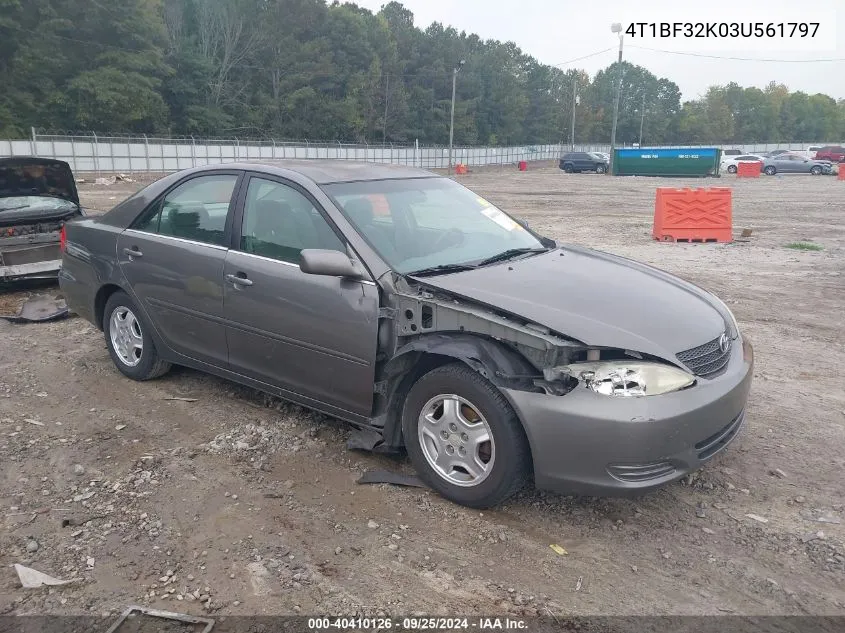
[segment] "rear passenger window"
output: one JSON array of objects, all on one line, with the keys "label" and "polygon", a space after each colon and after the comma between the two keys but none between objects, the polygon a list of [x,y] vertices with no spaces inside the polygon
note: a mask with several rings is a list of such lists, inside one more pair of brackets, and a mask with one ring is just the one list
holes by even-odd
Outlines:
[{"label": "rear passenger window", "polygon": [[321,214],[303,194],[288,185],[255,177],[250,180],[245,203],[240,244],[241,251],[298,265],[301,249],[321,249],[345,251],[345,246]]},{"label": "rear passenger window", "polygon": [[210,244],[225,246],[225,227],[233,192],[238,176],[234,175],[210,175],[194,178],[180,185],[165,196],[152,216],[145,218],[133,228],[138,230]]}]

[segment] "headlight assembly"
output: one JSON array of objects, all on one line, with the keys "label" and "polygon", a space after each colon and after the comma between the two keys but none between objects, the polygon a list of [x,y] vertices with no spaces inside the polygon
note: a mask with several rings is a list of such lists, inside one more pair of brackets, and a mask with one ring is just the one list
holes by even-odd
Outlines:
[{"label": "headlight assembly", "polygon": [[676,367],[654,362],[629,362],[621,360],[615,361],[575,363],[566,367],[572,376],[584,382],[587,387],[596,393],[609,396],[630,397],[638,397],[663,394],[679,390],[692,385],[695,381],[694,376]]}]

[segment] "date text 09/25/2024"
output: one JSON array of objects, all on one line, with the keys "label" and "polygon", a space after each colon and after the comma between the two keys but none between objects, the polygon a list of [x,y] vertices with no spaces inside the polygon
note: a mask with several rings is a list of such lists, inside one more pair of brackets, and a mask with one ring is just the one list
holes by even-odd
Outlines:
[{"label": "date text 09/25/2024", "polygon": [[471,618],[463,617],[408,617],[402,618],[380,617],[316,617],[308,619],[307,628],[312,631],[351,630],[388,630],[392,629],[412,631],[449,631],[472,630],[527,630],[528,626],[526,620],[503,617],[475,617]]}]

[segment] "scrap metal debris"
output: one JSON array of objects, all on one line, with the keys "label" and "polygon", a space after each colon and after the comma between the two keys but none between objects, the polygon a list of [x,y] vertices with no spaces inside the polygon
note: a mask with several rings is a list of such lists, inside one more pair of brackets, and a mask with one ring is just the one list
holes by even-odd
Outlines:
[{"label": "scrap metal debris", "polygon": [[138,606],[129,606],[121,615],[118,619],[105,633],[115,633],[122,624],[128,619],[143,615],[155,618],[171,620],[193,625],[206,625],[197,633],[209,633],[215,625],[215,620],[213,619],[172,612],[147,608]]},{"label": "scrap metal debris", "polygon": [[13,564],[22,586],[24,588],[30,589],[45,586],[58,586],[71,583],[74,580],[65,580],[57,578],[31,568],[18,564]]},{"label": "scrap metal debris", "polygon": [[69,310],[65,300],[42,295],[35,295],[26,300],[16,315],[4,315],[0,314],[0,317],[14,323],[33,322],[43,322],[65,318],[69,315]]},{"label": "scrap metal debris", "polygon": [[195,402],[197,402],[197,398],[170,396],[172,397],[165,397],[164,400],[169,401]]},{"label": "scrap metal debris", "polygon": [[366,428],[356,428],[351,431],[347,443],[347,448],[351,450],[374,451],[378,450],[378,447],[383,444],[383,436],[379,433],[373,430]]},{"label": "scrap metal debris", "polygon": [[119,173],[112,176],[106,177],[99,177],[94,180],[94,185],[106,186],[110,186],[118,182],[133,182],[135,180],[121,173]]},{"label": "scrap metal debris", "polygon": [[364,473],[356,482],[359,484],[374,484],[385,483],[402,486],[425,488],[425,484],[416,476],[383,470],[371,470]]},{"label": "scrap metal debris", "polygon": [[568,555],[568,551],[566,549],[559,545],[555,544],[550,544],[550,547],[553,551],[559,555],[563,556],[564,555]]}]

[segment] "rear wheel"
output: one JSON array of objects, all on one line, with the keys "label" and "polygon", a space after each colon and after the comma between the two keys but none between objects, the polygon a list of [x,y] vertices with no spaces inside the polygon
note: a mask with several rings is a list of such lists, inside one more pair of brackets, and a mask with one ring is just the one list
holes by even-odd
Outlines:
[{"label": "rear wheel", "polygon": [[420,378],[410,391],[405,403],[402,422],[406,448],[415,468],[428,485],[445,497],[459,504],[476,508],[487,508],[501,503],[526,485],[530,477],[530,450],[519,419],[498,389],[474,371],[461,363],[438,367]]},{"label": "rear wheel", "polygon": [[171,367],[170,363],[160,358],[149,333],[149,329],[142,319],[140,311],[130,297],[122,291],[117,291],[109,297],[104,310],[103,321],[104,334],[110,355],[117,369],[127,377],[140,381],[152,379],[165,374]]},{"label": "rear wheel", "polygon": [[595,170],[597,174],[602,174],[606,173],[606,166],[602,164],[601,164],[596,167],[596,170]]},{"label": "rear wheel", "polygon": [[777,171],[775,167],[773,166],[767,166],[763,171],[765,173],[770,176],[775,175]]}]

